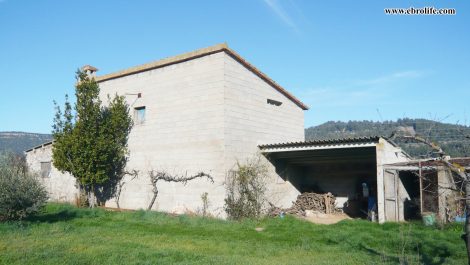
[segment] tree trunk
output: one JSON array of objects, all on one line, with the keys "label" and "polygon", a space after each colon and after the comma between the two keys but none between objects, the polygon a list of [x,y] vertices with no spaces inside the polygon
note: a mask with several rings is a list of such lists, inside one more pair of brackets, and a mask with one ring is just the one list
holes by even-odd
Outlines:
[{"label": "tree trunk", "polygon": [[119,205],[120,196],[122,189],[122,184],[119,183],[117,187],[117,189],[115,197],[116,205],[119,210],[120,208],[120,203]]},{"label": "tree trunk", "polygon": [[158,190],[156,189],[154,189],[154,194],[152,199],[147,209],[147,210],[151,210],[156,199],[158,195]]},{"label": "tree trunk", "polygon": [[118,209],[120,209],[119,198],[119,196],[116,200],[116,205]]},{"label": "tree trunk", "polygon": [[469,246],[470,238],[470,189],[470,181],[467,179],[465,179],[465,213],[466,217],[465,222],[465,234],[461,236],[464,240],[466,245],[468,260],[468,264],[470,265],[470,244]]},{"label": "tree trunk", "polygon": [[89,207],[91,208],[95,208],[97,204],[97,200],[96,196],[94,192],[94,188],[92,186],[88,192],[88,197]]}]

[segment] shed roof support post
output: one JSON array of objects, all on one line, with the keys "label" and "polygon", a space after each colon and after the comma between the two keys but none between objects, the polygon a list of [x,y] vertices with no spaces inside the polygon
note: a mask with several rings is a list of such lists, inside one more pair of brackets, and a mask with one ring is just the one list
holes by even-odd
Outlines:
[{"label": "shed roof support post", "polygon": [[422,216],[423,210],[423,185],[422,172],[421,161],[419,161],[419,179],[420,195],[420,213]]},{"label": "shed roof support post", "polygon": [[400,196],[400,190],[399,175],[399,171],[395,171],[393,175],[394,181],[395,202],[395,206],[396,220],[394,221],[404,221],[403,215],[402,217],[399,205],[400,204],[402,203],[402,200]]},{"label": "shed roof support post", "polygon": [[384,173],[385,169],[381,166],[377,166],[377,206],[378,222],[383,224],[386,220],[385,213],[385,208],[384,201],[385,197],[384,188],[385,190],[384,181]]}]

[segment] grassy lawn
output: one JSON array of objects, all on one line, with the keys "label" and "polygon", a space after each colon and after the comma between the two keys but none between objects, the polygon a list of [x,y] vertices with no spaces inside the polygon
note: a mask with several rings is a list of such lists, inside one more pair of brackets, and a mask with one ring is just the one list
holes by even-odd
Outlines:
[{"label": "grassy lawn", "polygon": [[[235,222],[185,216],[172,216],[162,213],[141,211],[131,212],[111,212],[100,209],[78,209],[70,205],[49,204],[43,214],[24,222],[0,223],[0,264],[397,264],[402,259],[407,259],[410,264],[465,264],[466,260],[464,245],[460,238],[461,226],[450,226],[443,229],[424,227],[419,224],[396,224],[390,223],[382,225],[359,220],[343,221],[334,225],[316,225],[289,217],[282,219],[267,219],[260,221]],[[264,231],[256,232],[255,227],[263,227]]]}]

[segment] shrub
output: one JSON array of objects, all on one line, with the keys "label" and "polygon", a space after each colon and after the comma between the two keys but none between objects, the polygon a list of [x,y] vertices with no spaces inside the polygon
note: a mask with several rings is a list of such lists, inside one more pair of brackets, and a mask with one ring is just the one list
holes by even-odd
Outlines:
[{"label": "shrub", "polygon": [[45,204],[48,198],[46,190],[44,188],[35,176],[25,171],[18,170],[18,166],[10,163],[12,155],[3,155],[0,164],[0,220],[20,220],[39,211]]},{"label": "shrub", "polygon": [[88,198],[86,193],[83,189],[79,189],[79,194],[75,196],[75,206],[79,208],[88,208],[89,206]]},{"label": "shrub", "polygon": [[209,210],[210,203],[208,197],[208,192],[205,192],[201,194],[202,206],[203,207],[199,210],[199,214],[203,216],[204,217],[208,217],[210,215]]},{"label": "shrub", "polygon": [[225,211],[230,219],[238,220],[246,218],[257,218],[261,217],[266,200],[265,195],[267,174],[268,172],[266,164],[262,162],[262,158],[259,154],[258,156],[250,159],[244,164],[237,163],[236,169],[230,172],[227,177],[226,183],[227,196],[225,199]]}]

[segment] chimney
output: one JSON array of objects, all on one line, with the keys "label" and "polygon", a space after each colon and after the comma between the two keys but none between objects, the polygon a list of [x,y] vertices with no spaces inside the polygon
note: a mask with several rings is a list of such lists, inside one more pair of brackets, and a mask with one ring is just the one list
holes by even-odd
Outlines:
[{"label": "chimney", "polygon": [[82,67],[81,70],[89,76],[87,77],[96,77],[96,74],[95,74],[98,70],[98,69],[90,65],[86,65]]}]

